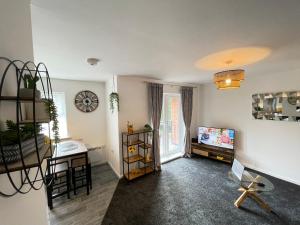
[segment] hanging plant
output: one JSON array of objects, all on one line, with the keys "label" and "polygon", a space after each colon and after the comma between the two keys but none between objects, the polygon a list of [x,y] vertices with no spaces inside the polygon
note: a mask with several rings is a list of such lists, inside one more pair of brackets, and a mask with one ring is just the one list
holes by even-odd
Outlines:
[{"label": "hanging plant", "polygon": [[117,92],[112,92],[109,96],[110,104],[110,108],[112,112],[112,114],[115,110],[116,108],[118,112],[119,110],[119,96]]},{"label": "hanging plant", "polygon": [[46,100],[45,103],[47,107],[47,108],[50,118],[53,122],[51,130],[52,130],[54,138],[54,142],[57,143],[61,142],[60,141],[59,134],[59,128],[58,121],[57,116],[58,118],[57,108],[53,100]]}]

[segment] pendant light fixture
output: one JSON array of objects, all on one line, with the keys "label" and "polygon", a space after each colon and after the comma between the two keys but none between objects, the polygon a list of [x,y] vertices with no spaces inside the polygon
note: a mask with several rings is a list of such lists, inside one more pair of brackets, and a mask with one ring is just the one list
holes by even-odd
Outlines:
[{"label": "pendant light fixture", "polygon": [[218,89],[222,90],[227,89],[239,88],[242,82],[245,78],[245,72],[241,67],[249,65],[255,63],[264,59],[270,55],[271,49],[266,47],[254,46],[248,46],[250,47],[245,47],[229,49],[214,53],[206,56],[196,61],[195,66],[200,69],[217,71],[221,71],[214,74],[213,80]]},{"label": "pendant light fixture", "polygon": [[230,89],[239,88],[240,86],[241,81],[243,81],[245,76],[245,71],[241,69],[237,69],[233,70],[228,70],[219,72],[214,75],[214,82],[219,90]]}]

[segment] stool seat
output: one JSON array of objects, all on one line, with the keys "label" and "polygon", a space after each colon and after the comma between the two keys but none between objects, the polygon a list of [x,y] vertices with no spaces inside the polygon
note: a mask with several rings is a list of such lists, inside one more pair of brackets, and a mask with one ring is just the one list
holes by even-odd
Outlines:
[{"label": "stool seat", "polygon": [[[74,168],[84,166],[86,165],[86,159],[83,157],[78,158],[74,157],[75,158],[71,158],[71,167]],[[90,164],[90,158],[88,158],[88,164]]]},{"label": "stool seat", "polygon": [[[68,199],[70,199],[71,180],[70,177],[69,162],[67,161],[58,160],[52,159],[48,159],[47,162],[48,164],[47,175],[46,177],[50,185],[47,186],[47,191],[48,205],[51,210],[53,208],[53,204],[52,200],[57,197],[67,194]],[[60,190],[62,189],[66,189],[64,191]]]},{"label": "stool seat", "polygon": [[[90,159],[85,157],[73,157],[72,156],[71,161],[72,179],[74,195],[76,195],[77,191],[77,188],[82,187],[86,187],[87,189],[87,194],[89,194],[89,188],[92,189],[92,183],[91,170],[91,166]],[[81,185],[79,186],[78,187],[77,182],[80,182],[81,180]],[[88,161],[88,164],[85,163]],[[85,184],[84,182],[85,180]]]}]

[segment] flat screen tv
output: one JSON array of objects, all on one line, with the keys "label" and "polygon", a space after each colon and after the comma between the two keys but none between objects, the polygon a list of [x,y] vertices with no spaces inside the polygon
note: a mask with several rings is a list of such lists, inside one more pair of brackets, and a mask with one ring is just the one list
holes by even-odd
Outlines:
[{"label": "flat screen tv", "polygon": [[203,144],[215,146],[234,150],[235,132],[233,129],[221,128],[202,127],[198,127],[198,143],[203,143]]}]

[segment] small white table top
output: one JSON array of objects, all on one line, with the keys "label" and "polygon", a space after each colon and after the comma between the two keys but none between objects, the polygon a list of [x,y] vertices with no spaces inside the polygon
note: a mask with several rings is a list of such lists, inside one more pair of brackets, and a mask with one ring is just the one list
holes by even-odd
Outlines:
[{"label": "small white table top", "polygon": [[74,140],[66,140],[68,141],[64,141],[58,144],[54,152],[53,157],[54,158],[63,158],[86,153],[88,152],[88,150],[86,146],[83,142]]}]

